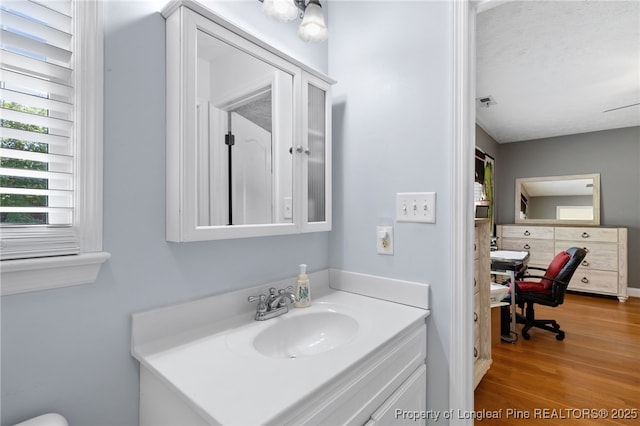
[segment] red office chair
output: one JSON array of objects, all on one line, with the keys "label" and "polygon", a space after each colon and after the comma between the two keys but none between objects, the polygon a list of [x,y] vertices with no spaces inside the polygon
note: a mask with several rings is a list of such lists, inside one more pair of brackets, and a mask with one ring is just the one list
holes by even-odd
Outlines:
[{"label": "red office chair", "polygon": [[[521,334],[525,340],[530,339],[529,330],[533,327],[539,328],[556,333],[556,340],[564,340],[565,332],[561,330],[557,322],[553,320],[536,319],[534,309],[535,303],[547,306],[555,307],[563,303],[568,283],[576,270],[586,255],[586,249],[573,247],[565,251],[558,253],[547,268],[528,267],[524,274],[516,278],[516,301],[523,314],[517,316],[517,322],[524,324]],[[544,271],[544,275],[530,275],[529,270],[539,270]]]}]

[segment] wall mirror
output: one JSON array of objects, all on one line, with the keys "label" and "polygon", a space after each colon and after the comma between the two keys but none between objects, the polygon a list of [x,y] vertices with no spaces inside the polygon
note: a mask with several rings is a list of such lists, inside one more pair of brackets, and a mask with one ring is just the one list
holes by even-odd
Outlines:
[{"label": "wall mirror", "polygon": [[585,225],[600,225],[600,174],[585,174],[581,175],[553,176],[516,179],[515,210],[515,223]]},{"label": "wall mirror", "polygon": [[330,87],[335,81],[288,56],[225,20],[201,4],[191,1],[178,1],[170,3],[161,13],[166,18],[167,70],[167,175],[166,228],[167,240],[178,242],[266,236],[330,230],[331,224],[331,116]]},{"label": "wall mirror", "polygon": [[197,156],[198,160],[197,193],[198,226],[228,226],[282,223],[292,223],[293,189],[292,173],[293,155],[289,152],[293,144],[293,76],[199,29],[197,35]]}]

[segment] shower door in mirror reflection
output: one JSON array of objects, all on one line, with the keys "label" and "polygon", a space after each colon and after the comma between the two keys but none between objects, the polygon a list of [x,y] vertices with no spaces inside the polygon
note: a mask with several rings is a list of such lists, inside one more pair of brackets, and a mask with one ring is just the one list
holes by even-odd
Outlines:
[{"label": "shower door in mirror reflection", "polygon": [[293,195],[292,170],[293,158],[289,150],[293,144],[293,76],[202,31],[198,31],[197,82],[197,191],[197,226],[212,226],[286,223],[292,221],[291,202]]}]

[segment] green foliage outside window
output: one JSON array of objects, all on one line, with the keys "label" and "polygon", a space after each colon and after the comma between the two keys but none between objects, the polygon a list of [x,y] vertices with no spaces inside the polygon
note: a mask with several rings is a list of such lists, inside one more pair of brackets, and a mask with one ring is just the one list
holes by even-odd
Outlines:
[{"label": "green foliage outside window", "polygon": [[[48,203],[47,196],[14,194],[0,194],[0,205],[8,207],[46,207]],[[0,179],[0,187],[9,188],[48,189],[48,179],[7,176],[2,175]],[[0,213],[0,224],[47,224],[47,213]],[[48,153],[48,144],[3,137],[0,141],[0,148],[25,151]],[[49,168],[47,163],[35,161],[2,157],[0,161],[0,167],[7,168],[45,171]],[[0,120],[0,127],[43,133],[48,133],[48,128],[7,120]],[[17,103],[0,100],[0,107],[7,109],[45,116],[48,114],[47,110],[39,108],[27,107]]]}]

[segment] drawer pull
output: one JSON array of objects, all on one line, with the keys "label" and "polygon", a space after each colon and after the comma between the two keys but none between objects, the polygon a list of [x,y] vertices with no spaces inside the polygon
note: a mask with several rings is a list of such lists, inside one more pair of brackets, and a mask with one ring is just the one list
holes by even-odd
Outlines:
[{"label": "drawer pull", "polygon": [[581,282],[586,284],[589,283],[589,279],[587,277],[583,277],[581,280]]},{"label": "drawer pull", "polygon": [[477,281],[474,277],[474,288],[477,287]]},{"label": "drawer pull", "polygon": [[582,234],[582,238],[589,238],[590,236],[587,232],[583,232]]},{"label": "drawer pull", "polygon": [[587,247],[583,247],[583,248],[587,254],[588,252],[589,254],[589,249]]},{"label": "drawer pull", "polygon": [[590,265],[590,263],[588,261],[584,260],[583,260],[581,264],[582,266],[586,266],[585,267]]},{"label": "drawer pull", "polygon": [[529,250],[531,247],[527,244],[526,243],[523,247],[524,249]]},{"label": "drawer pull", "polygon": [[478,351],[476,347],[474,347],[474,358],[477,358],[478,356]]},{"label": "drawer pull", "polygon": [[474,312],[474,322],[477,322],[478,320],[478,316],[477,312]]},{"label": "drawer pull", "polygon": [[529,231],[527,229],[524,233],[524,236],[529,236],[531,235]]}]

